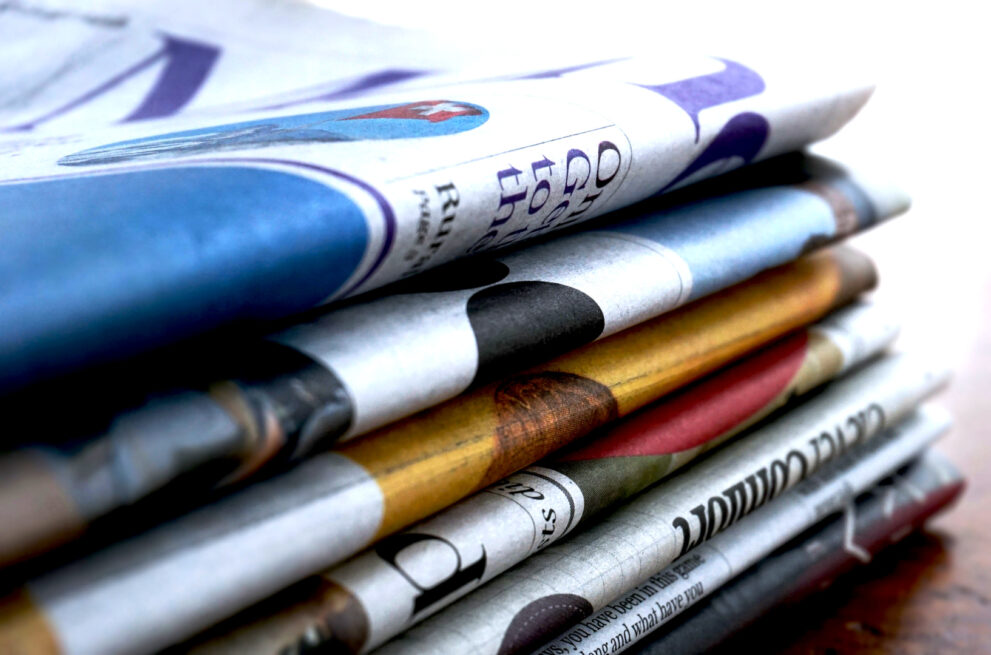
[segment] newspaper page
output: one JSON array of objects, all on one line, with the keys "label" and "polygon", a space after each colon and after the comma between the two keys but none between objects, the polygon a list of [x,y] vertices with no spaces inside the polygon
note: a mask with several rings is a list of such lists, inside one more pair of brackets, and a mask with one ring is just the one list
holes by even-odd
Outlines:
[{"label": "newspaper page", "polygon": [[0,5],[0,37],[5,46],[0,55],[0,68],[4,75],[0,90],[0,134],[8,137],[76,133],[106,125],[192,114],[229,114],[251,110],[288,108],[314,102],[346,99],[419,86],[448,84],[463,80],[530,75],[618,58],[625,53],[607,52],[590,53],[587,61],[551,48],[519,53],[512,49],[494,54],[467,50],[437,34],[392,27],[320,8],[301,0],[214,0],[208,4],[193,0],[91,0],[84,5],[68,0],[8,0]]},{"label": "newspaper page", "polygon": [[[387,534],[446,506],[608,422],[792,329],[817,319],[874,285],[875,273],[869,259],[854,250],[839,247],[775,269],[725,291],[554,360],[537,369],[525,371],[452,400],[337,449],[361,468],[357,481],[370,475],[388,490],[377,513],[384,523],[363,538]],[[132,476],[114,475],[127,468],[114,458],[112,467],[90,467],[108,444],[104,442],[79,453],[81,475],[73,485],[58,478],[59,469],[50,469],[42,453],[27,451],[0,461],[7,469],[0,478],[0,516],[9,529],[0,534],[0,560],[15,561],[31,555],[38,547],[64,542],[84,530],[89,519],[119,504],[118,484],[124,482],[124,495],[134,486]],[[126,463],[132,455],[168,470],[170,461],[137,449],[122,454]],[[227,407],[232,415],[251,415],[254,407],[231,393]],[[313,421],[333,420],[333,411],[316,414]],[[182,430],[162,435],[186,443]],[[190,409],[210,416],[202,403]],[[160,419],[155,413],[134,428]],[[252,436],[264,443],[272,431]],[[213,396],[223,401],[224,386]],[[192,457],[180,448],[177,456]]]},{"label": "newspaper page", "polygon": [[587,530],[546,549],[383,646],[381,653],[472,654],[527,652],[541,645],[581,618],[586,617],[679,557],[800,481],[852,445],[865,442],[899,420],[947,381],[947,372],[906,356],[894,356],[880,361],[829,386],[822,394],[651,490]]},{"label": "newspaper page", "polygon": [[[97,435],[47,434],[35,446],[21,449],[0,462],[0,505],[41,494],[64,510],[46,513],[50,528],[34,524],[35,535],[18,538],[14,527],[6,542],[23,541],[22,553],[42,551],[73,535],[79,525],[146,496],[190,472],[213,470],[217,485],[245,479],[270,462],[293,460],[449,399],[473,386],[546,360],[598,338],[605,337],[799,256],[803,251],[889,217],[907,206],[906,197],[887,185],[862,182],[822,160],[798,156],[756,165],[749,173],[726,176],[731,185],[707,183],[699,192],[713,195],[658,212],[636,213],[592,231],[578,233],[494,259],[478,258],[409,282],[386,296],[337,310],[231,353],[236,369],[206,388],[191,387],[157,395],[112,417]],[[62,528],[56,523],[68,514],[74,518]],[[93,479],[106,480],[95,493]],[[196,476],[197,485],[209,482],[204,475]],[[60,450],[52,441],[71,444]]]},{"label": "newspaper page", "polygon": [[308,102],[349,97],[436,77],[436,73],[451,66],[452,58],[443,45],[417,33],[344,16],[300,2],[226,1],[203,3],[146,0],[142,2],[5,2],[0,5],[0,34],[5,45],[0,61],[4,76],[0,89],[0,136],[16,137],[84,132],[102,126],[195,113],[288,107]]},{"label": "newspaper page", "polygon": [[[660,636],[636,652],[646,655],[704,653],[735,633],[766,615],[781,603],[797,601],[820,590],[830,582],[855,567],[869,562],[880,550],[905,537],[936,513],[945,510],[962,492],[965,483],[951,463],[937,452],[930,452],[920,461],[871,492],[870,496],[846,507],[844,513],[807,537],[791,543],[733,579],[729,585],[720,589],[705,586],[702,570],[723,565],[709,558],[679,578],[677,584],[703,582],[703,601],[691,596],[677,606],[677,611],[688,612],[681,621],[672,621]],[[740,564],[736,546],[730,540],[714,537],[712,545],[719,539],[719,553],[738,569]],[[749,529],[741,526],[739,532]]]},{"label": "newspaper page", "polygon": [[[728,530],[675,561],[672,565],[650,576],[643,584],[606,605],[602,610],[573,626],[555,640],[534,652],[543,655],[574,653],[602,655],[624,652],[697,604],[734,577],[830,514],[842,509],[845,516],[832,524],[839,540],[835,549],[860,562],[871,557],[861,540],[864,529],[892,528],[903,529],[921,514],[931,514],[961,490],[962,479],[945,458],[925,457],[902,478],[896,477],[892,485],[876,489],[874,499],[855,503],[853,498],[881,476],[889,473],[950,425],[947,414],[939,412],[911,417],[896,429],[903,433],[897,448],[881,439],[876,453],[854,451],[855,460],[838,462],[840,471],[833,467],[818,474]],[[874,548],[882,546],[893,531],[887,530],[874,535]],[[732,616],[723,616],[728,627],[740,621]],[[865,506],[869,507],[867,516],[860,513]],[[914,452],[903,447],[914,443]],[[691,644],[691,651],[705,651]],[[917,433],[929,439],[915,439]]]},{"label": "newspaper page", "polygon": [[870,305],[857,305],[843,310],[637,412],[607,431],[551,460],[513,474],[425,522],[390,537],[341,566],[306,581],[212,631],[214,639],[191,650],[206,653],[270,653],[321,648],[361,653],[377,646],[581,526],[620,501],[635,494],[794,398],[810,391],[877,354],[895,339],[896,324]]},{"label": "newspaper page", "polygon": [[182,115],[42,138],[0,140],[0,233],[4,238],[0,277],[15,281],[0,297],[6,330],[0,331],[0,384],[11,387],[78,367],[137,353],[226,325],[264,322],[369,290],[451,260],[539,236],[736,167],[795,150],[835,132],[864,104],[872,88],[844,72],[789,58],[754,61],[660,54],[511,77],[234,114]]},{"label": "newspaper page", "polygon": [[[32,608],[0,619],[0,635],[23,630],[25,623],[41,622],[66,653],[143,652],[178,642],[291,584],[351,556],[374,541],[442,509],[605,424],[627,414],[783,334],[820,318],[873,283],[873,269],[865,256],[848,249],[832,249],[807,257],[666,315],[469,394],[378,432],[307,460],[284,475],[258,483],[176,521],[29,583]],[[12,523],[47,513],[21,504],[11,507]]]}]

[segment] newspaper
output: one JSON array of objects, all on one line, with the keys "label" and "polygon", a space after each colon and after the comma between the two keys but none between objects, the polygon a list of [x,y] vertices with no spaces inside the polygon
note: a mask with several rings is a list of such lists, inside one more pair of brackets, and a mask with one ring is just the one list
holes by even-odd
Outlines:
[{"label": "newspaper", "polygon": [[[466,395],[375,433],[309,459],[282,476],[254,484],[215,504],[30,583],[27,588],[34,605],[0,619],[0,638],[38,621],[66,653],[144,652],[180,641],[291,584],[345,559],[374,541],[442,509],[609,422],[795,328],[818,319],[874,282],[872,269],[866,257],[849,249],[833,249],[807,257],[609,338]],[[33,519],[48,509],[14,506],[10,522]]]},{"label": "newspaper", "polygon": [[[560,49],[558,44],[533,42],[526,49],[489,52],[448,39],[439,31],[424,32],[389,26],[331,11],[297,0],[215,0],[207,5],[191,0],[92,0],[82,7],[70,0],[8,0],[0,5],[0,32],[6,47],[0,55],[0,68],[6,73],[0,91],[0,135],[64,134],[90,130],[97,126],[187,115],[224,114],[263,109],[278,109],[404,90],[486,80],[549,78],[624,59],[632,49],[614,50],[615,46]],[[668,58],[683,56],[684,44],[664,47],[653,43],[651,50]],[[806,64],[837,66],[833,56],[802,53]],[[843,71],[848,78],[858,71]]]},{"label": "newspaper", "polygon": [[[862,107],[872,88],[847,73],[791,57],[758,62],[677,54],[604,61],[502,78],[230,114],[190,113],[77,133],[0,140],[0,233],[4,238],[0,278],[15,281],[0,296],[0,384],[11,386],[106,359],[119,358],[221,327],[280,318],[332,300],[352,296],[462,256],[521,242],[736,167],[797,149],[833,133]],[[185,81],[189,63],[155,79]],[[119,62],[109,56],[107,76],[117,75]],[[152,89],[151,96],[167,97],[175,91]]]},{"label": "newspaper", "polygon": [[381,89],[403,87],[428,78],[439,81],[438,74],[460,59],[452,58],[447,45],[415,32],[380,25],[317,8],[302,2],[245,0],[215,0],[208,4],[185,1],[99,2],[92,0],[86,3],[25,1],[0,3],[0,34],[5,45],[0,61],[4,76],[0,91],[0,135],[61,134],[90,130],[94,127],[187,114],[291,106],[319,100],[347,98]]},{"label": "newspaper", "polygon": [[[795,327],[813,321],[874,284],[874,268],[862,254],[841,248],[790,264],[668,316],[661,317],[541,368],[477,390],[443,408],[388,428],[346,451],[369,470],[387,472],[389,494],[401,494],[402,485],[420,485],[435,474],[433,467],[454,468],[461,457],[467,457],[461,472],[426,509],[389,500],[385,534],[415,521],[514,470],[528,464],[621,413],[626,414],[679,385]],[[173,430],[177,418],[154,411],[120,431],[156,438],[148,443],[132,438],[135,448],[113,450],[112,445],[124,441],[120,432],[78,453],[73,469],[52,468],[43,452],[22,452],[0,461],[0,520],[9,528],[0,534],[0,561],[13,561],[32,555],[41,547],[64,542],[84,530],[89,519],[137,496],[155,482],[158,470],[166,470],[165,479],[185,461],[207,461],[216,449],[214,442],[195,433],[192,444],[182,422]],[[226,414],[204,402],[186,404],[194,420],[214,431],[230,423],[229,415],[251,417],[266,403],[235,395],[230,384],[216,387],[213,398],[225,403]],[[306,405],[296,405],[294,413],[277,404],[262,414],[264,431],[245,431],[255,454],[277,449],[281,435],[273,418],[281,413],[293,420]],[[526,394],[546,396],[546,407],[531,409],[538,422],[518,420],[516,415]],[[339,405],[332,404],[306,418],[314,433],[334,419]],[[274,383],[311,400],[320,395],[291,379],[275,378]],[[540,432],[548,436],[519,451],[526,459],[517,461],[513,446]],[[643,393],[630,393],[638,374],[643,383],[654,381]],[[419,468],[407,469],[408,462],[420,459]],[[162,453],[159,441],[175,447]],[[95,466],[92,462],[109,460],[111,465]],[[250,457],[242,470],[253,470]],[[654,350],[656,358],[638,356]],[[376,452],[376,443],[389,444]],[[724,336],[719,329],[732,324]],[[419,490],[429,496],[434,488]],[[599,399],[585,405],[582,399]],[[731,333],[740,339],[728,342]],[[464,450],[465,443],[479,444]]]},{"label": "newspaper", "polygon": [[[858,457],[840,463],[844,466],[822,471],[826,476],[817,475],[754,514],[648,578],[646,582],[606,605],[603,609],[571,627],[557,639],[534,652],[543,655],[563,655],[567,653],[606,655],[623,652],[708,597],[719,587],[831,513],[844,509],[844,516],[830,525],[837,539],[833,550],[859,562],[871,557],[862,541],[864,529],[875,531],[873,547],[882,547],[895,529],[907,529],[906,523],[935,511],[961,490],[962,478],[946,460],[930,454],[890,486],[875,489],[875,498],[855,503],[853,497],[896,468],[949,426],[949,416],[942,412],[922,413],[897,426],[903,437],[892,443],[881,442],[875,457],[865,457],[866,452],[853,451]],[[726,627],[740,623],[735,615],[719,617]],[[693,652],[706,652],[704,647],[686,644]],[[744,615],[755,616],[748,607]],[[808,554],[805,563],[816,556]],[[656,652],[685,652],[680,650]]]},{"label": "newspaper", "polygon": [[[0,461],[0,506],[39,494],[63,509],[45,514],[47,528],[36,521],[29,534],[18,536],[16,526],[1,543],[23,542],[17,550],[24,555],[54,546],[75,534],[80,526],[116,508],[134,502],[182,476],[194,471],[212,471],[217,484],[244,479],[271,461],[292,460],[452,398],[474,384],[512,372],[619,331],[801,255],[803,251],[877,222],[906,207],[906,197],[887,186],[853,179],[824,160],[790,156],[726,177],[731,186],[706,184],[699,192],[717,194],[655,213],[638,212],[596,230],[570,235],[495,259],[476,259],[410,282],[389,295],[337,310],[231,353],[235,369],[206,389],[189,388],[157,395],[116,415],[100,435],[47,434],[36,447],[23,449]],[[60,451],[50,441],[71,442]],[[0,546],[0,562],[12,558]],[[207,475],[197,475],[196,484],[208,483]],[[95,492],[93,479],[106,481]]]},{"label": "newspaper", "polygon": [[552,460],[519,471],[423,523],[381,541],[377,546],[336,568],[304,582],[213,632],[216,638],[194,650],[206,653],[270,653],[321,648],[338,651],[363,652],[374,648],[579,527],[618,502],[638,492],[797,396],[808,392],[876,354],[894,339],[897,329],[892,321],[869,305],[858,305],[841,311],[635,413],[614,428]]},{"label": "newspaper", "polygon": [[[661,636],[638,652],[648,655],[667,653],[704,653],[734,633],[760,618],[782,602],[794,602],[821,589],[838,576],[869,561],[880,550],[904,537],[954,501],[963,490],[964,482],[953,466],[937,452],[930,452],[904,472],[872,491],[871,495],[845,507],[843,516],[834,519],[810,535],[789,544],[741,574],[722,590],[704,582],[720,575],[710,576],[709,570],[726,565],[716,558],[702,562],[676,582],[682,589],[687,581],[703,583],[703,601],[688,595],[672,614],[692,610],[680,621],[672,622]],[[750,558],[741,556],[744,545],[731,543],[728,532],[709,543],[715,545],[719,539],[719,554],[738,571]],[[742,543],[758,532],[745,523],[734,529]]]},{"label": "newspaper", "polygon": [[207,4],[190,0],[91,0],[83,5],[67,0],[8,0],[0,4],[0,35],[6,48],[0,53],[0,69],[5,74],[0,89],[0,135],[20,136],[75,133],[99,126],[191,114],[220,114],[262,109],[281,109],[319,101],[349,99],[381,92],[489,78],[534,75],[618,58],[625,53],[594,52],[586,62],[579,54],[551,49],[486,53],[444,40],[443,35],[391,27],[320,8],[299,0],[214,0]]},{"label": "newspaper", "polygon": [[908,357],[896,356],[878,362],[831,385],[826,391],[785,415],[649,491],[585,531],[548,548],[383,646],[381,653],[474,654],[526,652],[541,645],[578,620],[598,610],[613,599],[787,489],[854,444],[865,442],[895,423],[946,382],[946,372]]}]

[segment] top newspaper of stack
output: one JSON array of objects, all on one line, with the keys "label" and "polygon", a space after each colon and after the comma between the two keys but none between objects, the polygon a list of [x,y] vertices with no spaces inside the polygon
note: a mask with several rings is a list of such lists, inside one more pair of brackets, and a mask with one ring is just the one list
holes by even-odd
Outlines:
[{"label": "top newspaper of stack", "polygon": [[[44,51],[31,52],[31,71],[0,108],[0,236],[5,244],[0,256],[0,386],[10,387],[104,360],[126,356],[232,323],[274,319],[360,293],[466,255],[519,243],[733,168],[795,149],[830,135],[853,116],[872,92],[857,73],[798,57],[722,58],[676,53],[579,61],[567,65],[472,78],[471,71],[399,80],[392,68],[361,73],[344,95],[286,90],[274,52],[261,49],[253,60],[244,41],[210,43],[124,21],[117,39],[126,42],[141,31],[145,44],[112,57],[97,45],[83,63],[56,69]],[[89,112],[122,122],[110,128],[83,131],[71,117]],[[397,43],[390,60],[426,61],[430,54],[403,52],[403,40],[390,33],[377,43]],[[30,11],[3,6],[0,34]],[[217,101],[229,89],[227,109],[210,111],[204,96]],[[300,20],[279,23],[286,44]],[[59,26],[60,13],[33,11]],[[269,82],[279,93],[257,99]],[[306,75],[286,72],[299,85]]]}]

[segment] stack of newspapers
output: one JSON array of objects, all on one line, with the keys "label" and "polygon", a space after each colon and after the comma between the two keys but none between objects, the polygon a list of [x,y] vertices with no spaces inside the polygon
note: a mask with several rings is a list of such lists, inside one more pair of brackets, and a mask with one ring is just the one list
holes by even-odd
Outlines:
[{"label": "stack of newspapers", "polygon": [[[873,89],[857,73],[799,55],[753,59],[677,53],[545,64],[524,58],[504,66],[445,61],[384,28],[293,5],[250,1],[226,10],[270,26],[282,46],[188,22],[28,3],[0,4],[1,47],[18,65],[0,92],[0,382],[7,429],[0,450],[0,653],[21,655],[180,652],[241,655],[324,653],[507,654],[679,653],[705,651],[787,600],[810,593],[924,523],[958,496],[964,484],[953,464],[928,447],[949,428],[948,415],[926,401],[946,384],[948,372],[924,353],[891,351],[898,319],[862,297],[878,280],[870,258],[841,241],[906,211],[909,198],[882,176],[802,152],[852,119]],[[329,62],[333,44],[293,49],[323,28],[336,46],[367,54]]]}]

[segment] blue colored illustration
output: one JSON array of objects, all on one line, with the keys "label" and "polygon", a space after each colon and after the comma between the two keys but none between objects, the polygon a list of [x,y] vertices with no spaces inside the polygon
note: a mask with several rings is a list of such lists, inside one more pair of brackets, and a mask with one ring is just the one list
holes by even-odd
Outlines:
[{"label": "blue colored illustration", "polygon": [[453,134],[477,128],[489,118],[488,112],[478,105],[446,100],[428,100],[404,104],[374,106],[268,118],[170,133],[114,143],[89,149],[63,157],[58,163],[71,166],[100,164],[207,153],[230,150],[302,143],[419,138]]},{"label": "blue colored illustration", "polygon": [[5,246],[0,256],[0,314],[0,388],[80,366],[131,355],[235,322],[271,319],[310,309],[341,289],[359,267],[370,243],[365,213],[346,193],[299,174],[253,166],[202,165],[151,169],[0,185],[0,230]]}]

